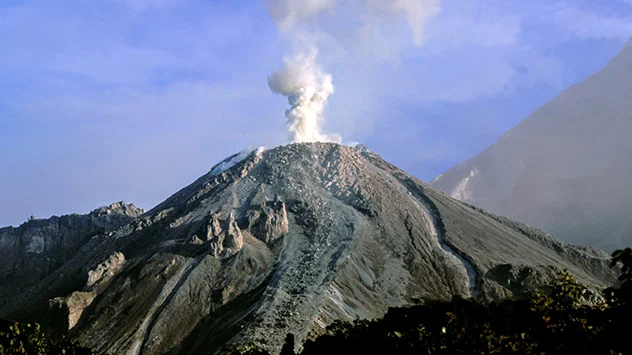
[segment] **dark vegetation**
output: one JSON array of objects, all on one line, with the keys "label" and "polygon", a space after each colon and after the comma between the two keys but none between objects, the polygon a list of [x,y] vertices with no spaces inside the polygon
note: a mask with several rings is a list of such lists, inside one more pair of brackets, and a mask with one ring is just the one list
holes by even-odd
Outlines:
[{"label": "dark vegetation", "polygon": [[[527,298],[518,300],[506,300],[496,303],[484,304],[472,299],[455,299],[450,302],[428,302],[407,308],[390,309],[383,319],[371,321],[361,320],[350,323],[337,322],[327,327],[327,333],[314,341],[306,341],[301,355],[329,354],[485,354],[632,354],[632,293],[632,248],[613,252],[612,266],[621,268],[620,283],[603,291],[603,300],[590,304],[586,287],[578,282],[565,270],[561,271],[554,283]],[[0,321],[0,354],[97,354],[64,337],[52,338],[41,330],[39,325],[5,321]],[[280,354],[287,355],[294,354],[294,336],[289,334]],[[257,348],[240,354],[261,355],[268,354]]]},{"label": "dark vegetation", "polygon": [[88,348],[83,347],[74,341],[70,340],[65,337],[55,337],[51,336],[42,330],[39,324],[35,323],[20,323],[12,321],[0,320],[0,354],[25,354],[44,355],[42,354],[92,355],[97,353]]}]

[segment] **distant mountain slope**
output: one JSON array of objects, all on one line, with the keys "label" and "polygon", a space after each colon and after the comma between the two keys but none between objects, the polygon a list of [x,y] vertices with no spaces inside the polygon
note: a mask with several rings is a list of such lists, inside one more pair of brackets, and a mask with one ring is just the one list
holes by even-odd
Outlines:
[{"label": "distant mountain slope", "polygon": [[598,246],[608,250],[632,245],[632,112],[632,38],[603,70],[566,90],[502,136],[492,145],[475,157],[447,171],[430,182],[432,186],[462,201],[470,203],[492,212],[544,229],[568,242]]},{"label": "distant mountain slope", "polygon": [[215,168],[150,211],[114,231],[94,236],[63,266],[29,290],[7,300],[0,310],[0,317],[42,321],[62,329],[71,329],[71,334],[86,345],[113,354],[215,354],[229,344],[255,344],[278,354],[286,334],[293,333],[300,345],[306,338],[320,334],[332,321],[382,317],[389,307],[410,305],[420,298],[444,300],[456,296],[493,300],[520,293],[547,282],[557,270],[566,266],[580,281],[598,287],[612,284],[616,275],[608,266],[608,255],[598,249],[570,246],[541,232],[476,209],[439,193],[362,147],[354,148],[330,143],[291,144],[239,158],[232,156]]}]

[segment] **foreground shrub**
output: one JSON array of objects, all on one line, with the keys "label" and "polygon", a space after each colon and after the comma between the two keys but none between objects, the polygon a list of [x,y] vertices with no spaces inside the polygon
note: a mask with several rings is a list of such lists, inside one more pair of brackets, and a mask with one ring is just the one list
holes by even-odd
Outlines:
[{"label": "foreground shrub", "polygon": [[64,337],[58,338],[53,338],[43,331],[38,323],[21,323],[12,321],[0,320],[0,354],[31,354],[36,355],[45,354],[92,355],[97,353],[88,348],[83,347],[75,342]]}]

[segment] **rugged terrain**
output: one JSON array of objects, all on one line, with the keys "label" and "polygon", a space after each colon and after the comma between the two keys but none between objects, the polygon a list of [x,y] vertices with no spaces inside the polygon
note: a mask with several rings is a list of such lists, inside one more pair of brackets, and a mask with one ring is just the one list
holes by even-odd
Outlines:
[{"label": "rugged terrain", "polygon": [[608,255],[597,249],[571,246],[537,230],[488,213],[450,198],[388,163],[364,147],[351,147],[328,143],[291,144],[242,156],[233,156],[150,211],[115,230],[94,235],[66,263],[30,289],[4,301],[0,317],[43,321],[78,338],[84,345],[115,354],[217,353],[229,346],[257,345],[278,353],[287,333],[295,334],[298,347],[306,338],[316,336],[332,321],[381,317],[389,307],[411,305],[419,299],[449,299],[456,296],[493,300],[527,291],[549,280],[556,271],[565,266],[580,281],[595,287],[610,285],[616,276],[608,267]]},{"label": "rugged terrain", "polygon": [[473,158],[449,170],[431,181],[431,186],[456,198],[484,209],[543,229],[568,242],[597,246],[610,251],[632,245],[632,190],[629,186],[632,176],[632,140],[629,135],[632,130],[632,38],[603,70],[565,91],[503,135],[495,143]]},{"label": "rugged terrain", "polygon": [[32,218],[18,227],[10,227],[0,228],[0,285],[0,307],[9,300],[35,284],[53,272],[74,256],[78,249],[95,235],[104,233],[115,229],[130,222],[145,212],[132,204],[127,205],[123,202],[118,202],[108,206],[99,208],[86,215],[73,214],[45,219]]}]

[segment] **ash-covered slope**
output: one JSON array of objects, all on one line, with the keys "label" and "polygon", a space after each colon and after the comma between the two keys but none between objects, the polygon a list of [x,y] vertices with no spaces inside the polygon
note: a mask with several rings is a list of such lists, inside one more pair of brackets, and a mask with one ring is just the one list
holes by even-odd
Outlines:
[{"label": "ash-covered slope", "polygon": [[107,206],[99,208],[85,215],[73,214],[59,217],[55,216],[47,219],[32,219],[17,227],[10,227],[0,228],[0,294],[0,306],[4,305],[6,301],[43,279],[70,259],[78,249],[94,236],[117,228],[128,223],[145,212],[132,204],[127,205],[123,202],[118,202]]},{"label": "ash-covered slope", "polygon": [[65,327],[85,345],[115,354],[217,353],[229,346],[254,344],[278,353],[287,333],[294,333],[299,345],[309,336],[317,336],[331,321],[381,317],[389,307],[409,305],[419,298],[448,299],[454,296],[496,299],[535,287],[565,266],[583,283],[603,287],[615,280],[604,252],[567,245],[528,227],[480,211],[435,191],[363,147],[355,148],[329,143],[291,144],[263,152],[254,152],[224,172],[216,168],[135,221],[113,232],[93,237],[71,261],[36,286],[0,309],[0,317],[36,319],[46,313],[49,324]]},{"label": "ash-covered slope", "polygon": [[632,180],[632,68],[632,38],[603,70],[567,90],[536,111],[477,156],[449,170],[433,180],[430,185],[462,201],[470,203],[492,212],[544,229],[569,242],[597,246],[610,250],[632,245],[632,190],[629,185]]}]

